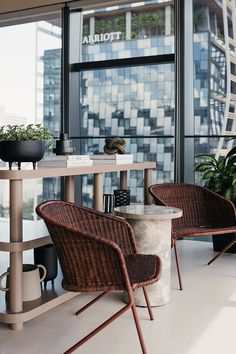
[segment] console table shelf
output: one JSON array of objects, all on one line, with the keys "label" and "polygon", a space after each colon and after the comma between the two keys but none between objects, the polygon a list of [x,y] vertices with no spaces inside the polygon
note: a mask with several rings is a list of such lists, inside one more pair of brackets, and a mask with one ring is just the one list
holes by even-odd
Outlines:
[{"label": "console table shelf", "polygon": [[54,287],[50,287],[49,283],[47,289],[42,289],[42,295],[40,298],[33,301],[25,302],[23,303],[21,312],[16,314],[11,312],[9,308],[6,304],[5,295],[7,294],[3,292],[0,293],[0,322],[8,324],[19,324],[19,322],[24,322],[28,321],[45,312],[69,300],[78,295],[78,293],[65,291],[61,286],[61,275],[58,275],[54,283]]},{"label": "console table shelf", "polygon": [[59,293],[56,292],[52,298],[44,291],[41,299],[31,304],[26,304],[22,302],[22,275],[23,251],[39,247],[51,242],[49,236],[38,237],[32,240],[24,240],[23,237],[23,180],[56,177],[65,177],[65,201],[74,202],[74,182],[75,176],[89,174],[94,174],[93,193],[93,206],[96,210],[103,211],[103,175],[107,172],[120,172],[120,189],[127,189],[127,172],[131,170],[144,170],[144,198],[145,204],[151,204],[151,197],[148,193],[148,186],[152,184],[152,169],[156,168],[156,163],[152,162],[146,162],[142,163],[138,163],[118,165],[107,165],[83,167],[55,168],[42,168],[34,170],[12,170],[0,169],[0,180],[9,180],[10,214],[9,230],[10,238],[9,242],[4,242],[0,241],[0,251],[10,252],[10,267],[11,271],[9,279],[9,310],[2,310],[1,304],[5,299],[5,294],[0,294],[0,322],[9,323],[12,329],[19,329],[23,328],[23,322],[27,321],[47,311],[77,295],[76,293],[66,292],[58,285]]}]

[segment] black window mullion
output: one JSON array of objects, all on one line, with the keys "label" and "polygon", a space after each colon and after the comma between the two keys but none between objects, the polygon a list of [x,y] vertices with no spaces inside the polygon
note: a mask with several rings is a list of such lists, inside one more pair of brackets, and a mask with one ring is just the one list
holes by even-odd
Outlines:
[{"label": "black window mullion", "polygon": [[76,72],[86,70],[102,69],[109,68],[119,67],[132,66],[156,64],[165,64],[174,63],[175,61],[175,55],[173,54],[167,54],[163,55],[147,56],[131,58],[117,59],[98,61],[87,62],[71,64],[71,72]]}]

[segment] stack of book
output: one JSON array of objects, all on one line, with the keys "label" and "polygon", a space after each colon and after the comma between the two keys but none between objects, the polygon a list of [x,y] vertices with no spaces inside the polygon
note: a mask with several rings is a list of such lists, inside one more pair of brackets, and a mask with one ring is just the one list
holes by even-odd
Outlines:
[{"label": "stack of book", "polygon": [[58,155],[56,156],[49,156],[45,157],[37,163],[38,168],[43,168],[62,167],[66,167],[87,166],[92,166],[94,162],[90,159],[90,155]]},{"label": "stack of book", "polygon": [[91,155],[90,157],[93,162],[94,165],[103,164],[132,164],[133,162],[133,155],[131,154],[121,154],[107,155],[103,154],[99,155]]}]

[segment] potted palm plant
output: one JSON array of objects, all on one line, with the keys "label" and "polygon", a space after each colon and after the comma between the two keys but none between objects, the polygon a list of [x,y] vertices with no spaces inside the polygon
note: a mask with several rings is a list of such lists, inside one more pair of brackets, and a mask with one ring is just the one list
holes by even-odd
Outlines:
[{"label": "potted palm plant", "polygon": [[[209,189],[219,194],[232,201],[236,206],[236,146],[234,146],[228,153],[226,156],[221,156],[217,159],[211,154],[202,154],[194,156],[202,160],[195,165],[195,171],[202,173],[201,179],[205,182],[204,186]],[[224,237],[213,236],[213,246],[215,251],[220,251],[231,241],[236,237],[233,233],[228,235],[224,235]],[[227,252],[236,253],[236,246],[230,248]]]},{"label": "potted palm plant", "polygon": [[9,169],[11,169],[13,162],[17,162],[18,166],[18,169],[21,169],[21,162],[33,162],[33,168],[35,169],[37,160],[38,161],[43,157],[46,147],[52,148],[52,141],[53,137],[48,128],[44,127],[40,124],[33,125],[35,124],[23,125],[5,125],[0,128],[0,158],[4,161],[9,163]]}]

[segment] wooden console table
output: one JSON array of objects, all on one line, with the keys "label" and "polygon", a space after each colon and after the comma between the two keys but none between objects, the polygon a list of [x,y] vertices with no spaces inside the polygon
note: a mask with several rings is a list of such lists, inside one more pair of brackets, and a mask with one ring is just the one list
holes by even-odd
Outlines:
[{"label": "wooden console table", "polygon": [[43,295],[39,304],[37,301],[33,304],[22,303],[22,275],[23,251],[35,248],[51,242],[50,237],[48,236],[38,238],[28,241],[23,241],[23,216],[23,203],[22,198],[23,186],[23,180],[56,177],[65,177],[65,199],[74,203],[74,180],[75,176],[89,174],[94,174],[93,206],[96,210],[103,211],[103,174],[107,172],[120,172],[120,189],[127,189],[127,172],[131,170],[144,170],[144,198],[145,204],[151,204],[152,199],[148,192],[148,186],[152,184],[152,171],[156,166],[156,162],[147,162],[145,163],[137,163],[121,165],[110,165],[81,167],[59,168],[42,168],[35,170],[0,170],[0,180],[9,180],[10,210],[10,242],[0,242],[0,251],[10,252],[10,270],[11,268],[10,280],[9,309],[0,312],[0,322],[10,324],[11,329],[23,329],[23,323],[51,309],[77,295],[76,293],[61,291],[60,296],[45,298]]}]

